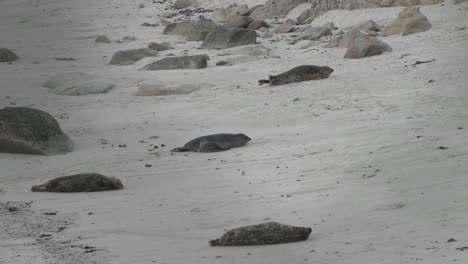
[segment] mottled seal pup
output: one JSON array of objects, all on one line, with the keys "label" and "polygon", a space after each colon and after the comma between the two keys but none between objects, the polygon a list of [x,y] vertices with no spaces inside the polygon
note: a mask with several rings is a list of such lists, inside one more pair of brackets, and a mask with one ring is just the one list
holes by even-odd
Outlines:
[{"label": "mottled seal pup", "polygon": [[32,186],[31,191],[42,192],[92,192],[114,190],[119,190],[124,188],[124,187],[120,180],[114,177],[109,177],[102,175],[98,173],[84,173],[67,176],[59,177],[40,185]]},{"label": "mottled seal pup", "polygon": [[73,150],[73,141],[63,132],[55,118],[46,112],[37,109],[26,107],[6,107],[0,110],[0,152],[43,155],[56,154],[61,154],[69,152]]},{"label": "mottled seal pup", "polygon": [[305,81],[314,80],[325,79],[329,77],[334,70],[327,66],[303,65],[301,66],[297,66],[290,70],[275,76],[269,75],[269,80],[259,80],[259,85],[262,85],[268,83],[273,86],[274,85],[282,85],[297,82],[301,82]]},{"label": "mottled seal pup", "polygon": [[216,134],[205,136],[200,137],[192,140],[187,143],[182,147],[175,148],[170,151],[175,152],[182,152],[186,151],[201,152],[211,152],[222,151],[230,149],[230,148],[243,146],[252,139],[244,134],[232,134],[222,133],[220,134]]},{"label": "mottled seal pup", "polygon": [[259,245],[274,244],[294,242],[307,240],[313,229],[306,227],[299,227],[282,224],[275,222],[268,222],[260,224],[248,226],[232,229],[228,231],[218,239],[210,240],[209,242],[211,246],[238,246]]}]

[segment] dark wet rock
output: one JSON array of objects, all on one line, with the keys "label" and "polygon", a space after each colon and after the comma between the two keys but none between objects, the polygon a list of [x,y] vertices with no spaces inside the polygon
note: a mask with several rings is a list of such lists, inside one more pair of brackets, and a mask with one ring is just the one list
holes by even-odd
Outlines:
[{"label": "dark wet rock", "polygon": [[220,28],[209,33],[205,39],[201,46],[202,49],[224,49],[239,46],[252,44],[256,44],[257,33],[255,31],[246,29],[222,28]]},{"label": "dark wet rock", "polygon": [[95,42],[98,43],[111,43],[110,39],[105,35],[100,35],[96,37]]},{"label": "dark wet rock", "polygon": [[153,57],[158,55],[157,51],[152,49],[146,48],[142,48],[144,49],[133,49],[117,51],[113,56],[109,64],[116,65],[129,65],[134,63],[140,60],[145,57]]},{"label": "dark wet rock", "polygon": [[55,118],[46,112],[36,109],[25,107],[6,107],[0,110],[0,152],[24,154],[46,155],[51,154],[64,154],[73,150],[73,143],[69,137],[63,132]]},{"label": "dark wet rock", "polygon": [[18,58],[18,57],[14,52],[9,49],[5,48],[0,48],[0,63],[5,62],[12,62],[17,60]]},{"label": "dark wet rock", "polygon": [[215,24],[212,20],[202,18],[198,20],[186,20],[178,23],[174,23],[167,25],[162,34],[171,35],[179,35],[184,36],[187,40],[192,41],[203,41],[209,33],[219,27],[219,26]]},{"label": "dark wet rock", "polygon": [[162,70],[183,69],[202,69],[207,67],[207,62],[210,58],[206,55],[191,55],[193,56],[188,56],[168,57],[149,64],[143,67],[141,70]]},{"label": "dark wet rock", "polygon": [[379,55],[387,51],[392,51],[392,48],[387,44],[374,37],[370,37],[364,36],[366,37],[361,37],[354,40],[343,58],[354,59],[362,58]]},{"label": "dark wet rock", "polygon": [[120,180],[114,177],[108,177],[98,173],[84,173],[67,176],[59,177],[40,185],[32,186],[31,191],[40,192],[66,192],[70,193],[79,192],[93,192],[115,190],[120,190],[124,188],[124,187]]},{"label": "dark wet rock", "polygon": [[203,152],[209,152],[205,150],[211,149],[215,149],[217,151],[226,150],[231,148],[243,146],[247,144],[251,139],[247,136],[243,134],[232,134],[223,133],[219,134],[215,134],[206,136],[199,137],[188,142],[183,147],[179,147],[171,150],[173,152],[183,152],[188,151],[197,152],[201,149],[201,145],[207,143],[214,143],[218,145],[210,144],[203,148],[202,147]]},{"label": "dark wet rock", "polygon": [[210,246],[239,246],[262,245],[285,243],[295,242],[307,240],[312,230],[310,227],[299,227],[281,224],[274,222],[268,222],[260,224],[247,226],[233,229],[228,231],[218,239],[210,240]]}]

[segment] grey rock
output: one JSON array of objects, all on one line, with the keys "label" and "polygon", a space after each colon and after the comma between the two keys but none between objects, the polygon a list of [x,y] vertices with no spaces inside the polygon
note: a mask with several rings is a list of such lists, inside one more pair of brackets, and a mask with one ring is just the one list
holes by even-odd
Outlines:
[{"label": "grey rock", "polygon": [[257,19],[270,19],[276,17],[284,17],[291,11],[298,6],[309,1],[310,0],[268,0],[265,5],[257,8],[250,14],[250,17]]},{"label": "grey rock", "polygon": [[256,30],[262,28],[262,27],[269,28],[271,27],[268,23],[263,20],[254,20],[248,24],[246,28],[252,30]]},{"label": "grey rock", "polygon": [[175,148],[170,151],[175,152],[184,152],[186,151],[199,152],[202,143],[215,143],[220,146],[215,146],[214,144],[210,144],[203,148],[202,147],[203,152],[209,152],[205,150],[212,149],[218,151],[222,149],[225,150],[236,147],[240,147],[245,145],[252,139],[247,136],[243,134],[231,134],[224,133],[220,134],[216,134],[205,136],[199,137],[188,142],[182,147]]},{"label": "grey rock", "polygon": [[385,43],[375,38],[366,36],[358,38],[353,41],[351,47],[347,51],[344,58],[351,59],[355,59],[362,58],[379,55],[387,51],[392,51],[391,47]]},{"label": "grey rock", "polygon": [[338,47],[339,43],[342,41],[343,37],[343,35],[335,35],[333,36],[332,36],[330,40],[324,47],[327,48],[333,48]]},{"label": "grey rock", "polygon": [[236,228],[228,231],[218,239],[210,240],[210,246],[239,246],[262,245],[285,243],[295,242],[307,240],[312,230],[310,227],[299,227],[282,224],[275,222],[269,222],[265,223]]},{"label": "grey rock", "polygon": [[332,35],[332,31],[329,24],[326,24],[320,27],[313,27],[309,26],[305,28],[304,29],[300,34],[298,38],[300,40],[317,40],[324,36],[327,36]]},{"label": "grey rock", "polygon": [[179,35],[184,36],[187,40],[194,41],[203,41],[208,34],[212,31],[219,27],[219,26],[215,24],[212,20],[206,19],[200,19],[198,20],[186,20],[179,23],[175,23],[167,25],[165,29],[163,30],[163,34],[170,35]]},{"label": "grey rock", "polygon": [[123,38],[117,40],[116,42],[119,43],[127,43],[132,42],[136,40],[137,40],[137,38],[133,36],[126,36],[122,37]]},{"label": "grey rock", "polygon": [[365,34],[358,30],[354,30],[354,29],[349,31],[344,34],[342,39],[339,43],[338,47],[341,48],[348,48],[351,46],[355,39],[366,36],[365,35]]},{"label": "grey rock", "polygon": [[84,173],[67,176],[59,177],[51,180],[45,183],[40,185],[32,186],[31,191],[38,192],[62,192],[66,193],[87,192],[94,192],[116,190],[120,190],[124,188],[124,187],[120,180],[114,177],[108,177],[98,173]]},{"label": "grey rock", "polygon": [[140,60],[145,57],[152,57],[157,56],[157,51],[152,49],[146,48],[142,48],[144,49],[133,49],[117,51],[113,56],[110,62],[109,63],[113,65],[129,65],[134,63]]},{"label": "grey rock", "polygon": [[111,43],[110,39],[105,35],[100,35],[96,37],[95,42],[98,43]]},{"label": "grey rock", "polygon": [[209,33],[205,39],[201,46],[202,49],[224,49],[239,46],[252,44],[256,44],[257,34],[255,31],[246,29],[238,29],[224,28],[220,28]]},{"label": "grey rock", "polygon": [[6,107],[0,110],[0,152],[24,154],[46,155],[53,154],[64,154],[73,150],[73,143],[69,137],[63,132],[58,123],[51,115],[41,110],[25,107]]},{"label": "grey rock", "polygon": [[159,44],[154,42],[150,42],[148,45],[148,48],[154,50],[159,51],[163,51],[168,50],[173,48],[169,46],[171,45],[170,44],[165,42]]},{"label": "grey rock", "polygon": [[383,33],[386,36],[398,34],[407,35],[426,31],[430,29],[431,25],[426,16],[422,14],[419,7],[407,7],[401,12],[395,20],[388,25],[384,27]]},{"label": "grey rock", "polygon": [[210,58],[206,55],[191,55],[193,56],[188,56],[168,57],[149,64],[143,67],[141,70],[162,70],[183,69],[202,69],[207,67],[207,62]]},{"label": "grey rock", "polygon": [[380,31],[381,28],[375,21],[371,20],[366,20],[352,27],[352,29],[356,30],[373,31]]},{"label": "grey rock", "polygon": [[253,21],[253,19],[247,16],[242,16],[236,15],[238,16],[232,16],[226,21],[225,25],[226,27],[237,28],[243,28],[247,27],[247,25]]},{"label": "grey rock", "polygon": [[193,0],[178,0],[173,4],[173,8],[176,9],[182,9],[190,7],[194,4]]},{"label": "grey rock", "polygon": [[0,63],[5,62],[12,62],[17,60],[18,58],[18,57],[14,52],[9,49],[5,48],[0,48]]}]

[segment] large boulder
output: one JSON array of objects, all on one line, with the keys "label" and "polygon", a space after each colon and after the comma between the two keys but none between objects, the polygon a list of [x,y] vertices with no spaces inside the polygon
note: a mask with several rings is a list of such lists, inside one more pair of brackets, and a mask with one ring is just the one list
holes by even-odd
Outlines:
[{"label": "large boulder", "polygon": [[288,23],[284,23],[282,24],[272,31],[275,33],[288,33],[292,31],[293,31],[294,27],[290,24]]},{"label": "large boulder", "polygon": [[338,45],[339,48],[348,48],[351,46],[355,39],[366,36],[365,35],[365,34],[358,30],[354,30],[354,29],[345,33],[342,38]]},{"label": "large boulder", "polygon": [[263,20],[254,20],[248,24],[246,28],[248,29],[255,30],[259,29],[263,27],[267,28],[271,27],[268,23]]},{"label": "large boulder", "polygon": [[114,88],[114,84],[102,79],[100,79],[95,76],[79,72],[70,72],[66,73],[62,73],[52,77],[42,84],[42,86],[50,89],[49,92],[59,95],[70,95],[74,96],[92,94],[96,94],[105,93],[109,91]]},{"label": "large boulder", "polygon": [[293,9],[300,5],[308,2],[310,0],[268,0],[265,5],[257,8],[250,14],[250,17],[257,19],[270,19],[276,17],[284,17],[288,15]]},{"label": "large boulder", "polygon": [[145,57],[153,57],[158,55],[157,51],[152,49],[146,48],[142,48],[144,49],[133,49],[117,51],[113,56],[109,64],[116,65],[129,65],[134,63],[140,60]]},{"label": "large boulder", "polygon": [[224,23],[229,19],[234,16],[247,16],[252,12],[251,9],[249,9],[247,5],[241,5],[233,4],[225,8],[220,8],[214,11],[212,15],[210,17],[211,20],[217,23]]},{"label": "large boulder", "polygon": [[315,27],[309,26],[303,29],[304,30],[300,33],[299,38],[301,40],[317,40],[321,38],[322,37],[332,35],[332,30],[336,29],[336,27],[332,24],[334,23],[327,23],[320,27]]},{"label": "large boulder", "polygon": [[43,111],[36,109],[25,107],[6,107],[0,110],[0,152],[26,154],[44,155],[53,154],[61,154],[69,152],[73,150],[73,143],[69,137],[63,132],[55,118]]},{"label": "large boulder", "polygon": [[143,67],[141,70],[162,70],[185,69],[202,69],[207,67],[207,62],[210,58],[206,55],[194,55],[190,56],[168,57],[149,64]]},{"label": "large boulder", "polygon": [[201,46],[202,49],[223,49],[228,48],[245,45],[254,44],[256,43],[257,34],[256,31],[245,29],[220,28],[209,33],[204,41]]},{"label": "large boulder", "polygon": [[287,17],[295,20],[298,24],[302,24],[305,21],[310,17],[312,13],[311,12],[310,5],[309,3],[306,3],[299,5],[292,10],[288,13]]},{"label": "large boulder", "polygon": [[429,29],[431,25],[426,16],[423,15],[418,7],[407,7],[401,12],[395,20],[388,25],[384,27],[383,33],[386,36],[398,34],[406,35],[425,31]]},{"label": "large boulder", "polygon": [[225,26],[227,27],[236,28],[246,28],[250,22],[251,23],[253,20],[253,19],[247,16],[243,16],[237,15],[236,16],[232,16],[225,22]]},{"label": "large boulder", "polygon": [[186,20],[178,23],[174,23],[167,25],[165,29],[163,30],[163,34],[170,35],[179,35],[184,36],[187,40],[194,41],[203,41],[208,34],[209,33],[214,30],[218,27],[212,20],[202,18],[198,20]]},{"label": "large boulder", "polygon": [[15,61],[19,58],[18,57],[14,52],[9,49],[4,48],[0,48],[0,63],[5,62],[10,62]]},{"label": "large boulder", "polygon": [[362,58],[379,55],[387,51],[392,51],[391,47],[385,43],[373,37],[364,36],[356,39],[352,42],[352,44],[345,54],[344,58],[351,59],[355,59]]}]

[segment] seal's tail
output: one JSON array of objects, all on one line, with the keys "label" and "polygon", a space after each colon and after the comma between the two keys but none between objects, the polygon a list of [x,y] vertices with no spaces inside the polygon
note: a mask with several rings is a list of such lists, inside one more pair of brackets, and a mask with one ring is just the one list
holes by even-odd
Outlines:
[{"label": "seal's tail", "polygon": [[260,86],[265,84],[270,83],[270,81],[265,79],[261,79],[263,80],[258,80]]}]

